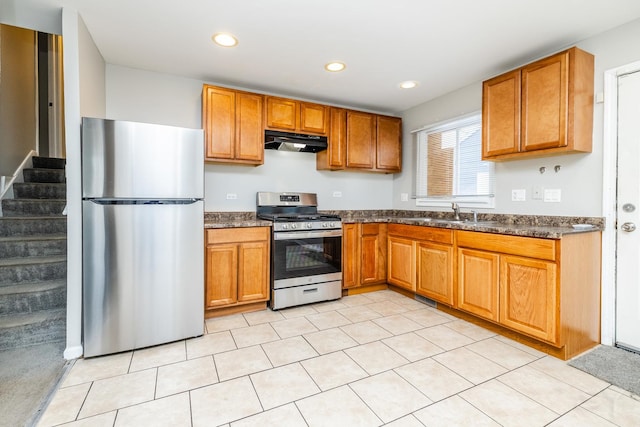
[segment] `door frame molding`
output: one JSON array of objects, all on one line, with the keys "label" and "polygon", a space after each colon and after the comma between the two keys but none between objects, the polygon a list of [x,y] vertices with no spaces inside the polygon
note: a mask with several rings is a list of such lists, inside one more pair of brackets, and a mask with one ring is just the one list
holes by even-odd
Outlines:
[{"label": "door frame molding", "polygon": [[616,249],[616,222],[617,170],[618,136],[617,132],[618,102],[618,77],[625,74],[640,71],[640,60],[632,63],[605,71],[604,76],[604,107],[603,140],[603,184],[602,211],[605,218],[606,224],[602,240],[602,268],[601,309],[601,344],[615,346],[616,328],[616,262],[617,256]]}]

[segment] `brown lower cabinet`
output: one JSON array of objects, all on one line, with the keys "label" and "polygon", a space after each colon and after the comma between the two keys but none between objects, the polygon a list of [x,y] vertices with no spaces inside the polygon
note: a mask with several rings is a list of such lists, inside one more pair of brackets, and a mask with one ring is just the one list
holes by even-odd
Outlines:
[{"label": "brown lower cabinet", "polygon": [[386,255],[387,224],[381,223],[358,223],[356,224],[343,224],[343,289],[355,288],[359,287],[386,283]]},{"label": "brown lower cabinet", "polygon": [[600,340],[600,272],[601,236],[599,232],[568,234],[559,239],[545,239],[464,231],[456,231],[458,266],[458,298],[456,308],[491,321],[509,329],[549,344],[557,349],[553,354],[564,359],[574,356],[596,345]]},{"label": "brown lower cabinet", "polygon": [[453,230],[397,224],[390,224],[388,230],[388,254],[387,281],[391,284],[443,303],[453,306],[454,300],[454,289],[453,285],[454,269]]},{"label": "brown lower cabinet", "polygon": [[495,327],[519,340],[563,359],[567,359],[596,345],[600,340],[600,276],[601,236],[599,232],[568,234],[559,239],[547,239],[397,224],[389,224],[387,244],[387,283],[441,303],[440,308],[479,323]]},{"label": "brown lower cabinet", "polygon": [[[234,307],[255,303],[266,302],[269,298],[270,232],[269,227],[206,229],[206,239],[205,260],[206,264],[205,281],[205,309],[209,310]],[[261,304],[262,309],[267,304]]]}]

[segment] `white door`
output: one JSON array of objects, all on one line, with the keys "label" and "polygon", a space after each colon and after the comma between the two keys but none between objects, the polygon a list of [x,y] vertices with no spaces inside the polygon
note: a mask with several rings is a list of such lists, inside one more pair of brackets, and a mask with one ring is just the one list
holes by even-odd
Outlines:
[{"label": "white door", "polygon": [[617,206],[617,262],[616,327],[616,345],[640,352],[640,71],[618,77],[618,183]]}]

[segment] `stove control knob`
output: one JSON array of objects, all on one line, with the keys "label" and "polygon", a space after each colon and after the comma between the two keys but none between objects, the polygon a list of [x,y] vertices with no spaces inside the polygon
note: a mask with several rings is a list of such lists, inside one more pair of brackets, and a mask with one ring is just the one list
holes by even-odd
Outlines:
[{"label": "stove control knob", "polygon": [[330,224],[329,222],[329,226],[332,228],[337,228],[337,224],[335,222],[331,222]]},{"label": "stove control knob", "polygon": [[313,223],[306,223],[306,228],[311,229],[313,225],[311,224]]},{"label": "stove control knob", "polygon": [[291,223],[291,228],[294,229],[298,228],[297,227],[297,224],[293,223],[292,225]]}]

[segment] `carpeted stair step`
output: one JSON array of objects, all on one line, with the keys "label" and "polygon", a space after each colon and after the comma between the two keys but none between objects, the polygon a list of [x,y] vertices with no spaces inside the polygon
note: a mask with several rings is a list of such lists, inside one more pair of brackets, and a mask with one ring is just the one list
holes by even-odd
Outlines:
[{"label": "carpeted stair step", "polygon": [[24,182],[54,183],[65,183],[65,169],[33,168],[25,168],[23,171]]},{"label": "carpeted stair step", "polygon": [[65,256],[52,256],[50,257],[40,257],[18,258],[0,259],[0,287],[13,285],[26,282],[38,282],[50,280],[65,279],[66,275],[67,264]]},{"label": "carpeted stair step", "polygon": [[2,199],[2,209],[3,215],[7,217],[14,216],[33,216],[56,215],[61,215],[66,205],[66,200],[42,199]]},{"label": "carpeted stair step", "polygon": [[58,216],[30,217],[0,217],[0,237],[16,237],[42,235],[48,235],[66,233],[67,229],[67,216]]},{"label": "carpeted stair step", "polygon": [[66,254],[67,244],[65,234],[52,234],[50,235],[44,235],[29,237],[0,237],[0,259],[24,257],[36,257],[62,255]]},{"label": "carpeted stair step", "polygon": [[66,304],[66,280],[53,280],[51,281],[28,283],[24,283],[8,286],[0,287],[0,316],[13,315],[31,313],[44,310],[65,308]]},{"label": "carpeted stair step", "polygon": [[66,164],[66,159],[62,158],[45,157],[35,156],[32,159],[33,168],[61,169],[64,169]]},{"label": "carpeted stair step", "polygon": [[14,199],[66,199],[66,184],[62,183],[13,183]]},{"label": "carpeted stair step", "polygon": [[0,350],[23,347],[48,342],[57,342],[65,339],[66,321],[66,309],[62,309],[46,310],[32,313],[8,316],[0,316]]}]

